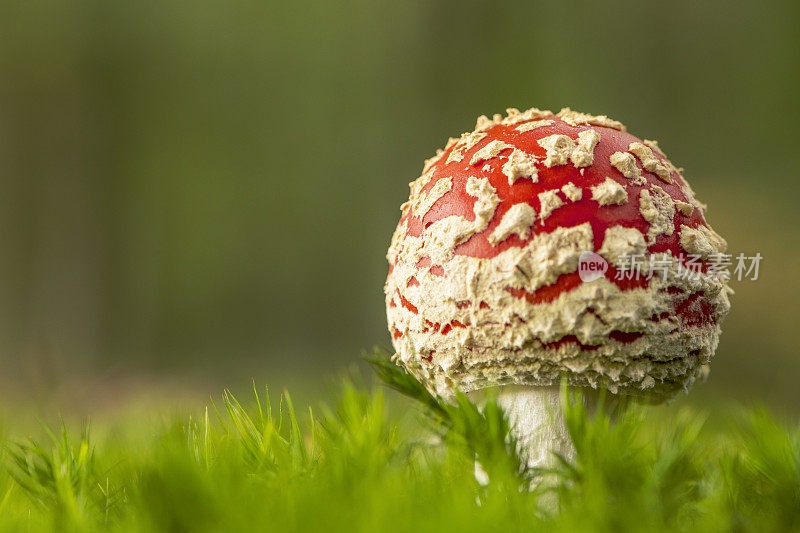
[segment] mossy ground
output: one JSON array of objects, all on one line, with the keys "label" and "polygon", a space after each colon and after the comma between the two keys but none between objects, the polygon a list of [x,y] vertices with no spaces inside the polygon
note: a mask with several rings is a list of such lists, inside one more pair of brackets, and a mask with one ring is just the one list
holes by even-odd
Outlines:
[{"label": "mossy ground", "polygon": [[[566,390],[562,394],[569,427],[578,453],[574,462],[561,461],[555,472],[522,472],[502,411],[491,400],[482,411],[461,396],[453,406],[433,397],[411,377],[378,360],[376,367],[383,380],[413,399],[409,402],[386,402],[387,389],[343,383],[334,405],[309,407],[293,405],[288,394],[275,398],[259,392],[243,404],[227,393],[194,416],[177,417],[159,427],[128,419],[99,429],[41,431],[43,438],[35,440],[0,433],[3,467],[0,471],[0,530],[291,531],[674,531],[800,531],[800,426],[780,423],[764,409],[732,409],[735,413],[709,421],[706,414],[687,408],[627,407],[612,417],[604,409],[590,415]],[[491,483],[482,487],[474,477],[476,458],[488,473]],[[533,478],[541,479],[534,491],[524,490]]]}]

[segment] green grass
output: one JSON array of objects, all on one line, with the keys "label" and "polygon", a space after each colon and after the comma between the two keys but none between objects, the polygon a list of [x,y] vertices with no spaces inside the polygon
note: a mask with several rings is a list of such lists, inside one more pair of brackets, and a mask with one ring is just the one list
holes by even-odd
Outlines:
[{"label": "green grass", "polygon": [[[687,409],[630,406],[612,417],[602,409],[590,415],[572,393],[561,392],[567,420],[578,453],[574,462],[561,461],[553,472],[523,472],[502,411],[491,398],[482,411],[461,394],[452,405],[432,395],[411,377],[379,357],[372,364],[383,381],[411,400],[401,401],[384,387],[367,388],[345,380],[334,405],[299,409],[285,392],[277,398],[258,391],[243,405],[228,392],[194,416],[178,417],[161,425],[145,424],[140,420],[120,420],[117,426],[103,428],[97,441],[88,425],[79,432],[63,426],[57,431],[42,429],[41,441],[0,433],[3,469],[0,473],[0,530],[111,531],[437,531],[800,531],[800,428],[779,423],[764,409],[740,409],[709,424],[702,413]],[[482,487],[474,477],[476,458],[489,474],[490,483]],[[533,478],[537,489],[525,491]]]}]

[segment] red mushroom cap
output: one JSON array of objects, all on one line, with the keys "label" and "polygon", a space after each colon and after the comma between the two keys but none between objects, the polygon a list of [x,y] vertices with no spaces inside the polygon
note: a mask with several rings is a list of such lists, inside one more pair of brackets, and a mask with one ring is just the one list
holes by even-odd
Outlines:
[{"label": "red mushroom cap", "polygon": [[[726,244],[706,223],[704,210],[679,172],[652,141],[644,141],[626,132],[622,123],[565,109],[557,114],[533,109],[523,112],[510,109],[507,117],[479,118],[475,131],[452,140],[425,164],[422,176],[410,184],[411,191],[388,253],[390,268],[386,286],[388,324],[401,362],[442,394],[455,385],[467,391],[500,384],[552,385],[565,376],[574,386],[604,386],[615,392],[661,398],[690,385],[710,360],[718,343],[719,323],[729,310],[725,281],[709,265]],[[601,279],[590,280],[579,272],[582,253],[596,252],[609,263]],[[647,271],[653,260],[667,277],[623,274],[624,263],[639,256]]]}]

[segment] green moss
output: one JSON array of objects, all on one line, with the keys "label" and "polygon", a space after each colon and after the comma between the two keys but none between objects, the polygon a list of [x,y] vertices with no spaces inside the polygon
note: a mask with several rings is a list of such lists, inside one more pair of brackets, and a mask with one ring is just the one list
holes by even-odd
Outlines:
[{"label": "green moss", "polygon": [[[414,379],[379,358],[373,363],[384,381],[413,399],[412,406],[386,401],[383,390],[344,383],[334,405],[297,410],[286,392],[276,399],[257,392],[246,406],[226,391],[219,406],[212,402],[198,417],[180,417],[156,427],[141,420],[122,420],[117,431],[101,431],[105,438],[93,443],[88,426],[75,437],[65,427],[41,441],[5,436],[0,481],[0,530],[238,531],[243,530],[308,531],[522,531],[674,531],[791,530],[800,528],[800,428],[781,425],[763,409],[740,410],[715,424],[705,424],[705,414],[687,409],[628,406],[612,417],[602,408],[590,414],[564,390],[564,406],[578,456],[548,473],[534,491],[521,490],[535,473],[522,472],[503,412],[492,400],[482,411],[461,395],[453,405],[434,397]],[[484,487],[474,477],[475,459],[485,467],[491,481]]]}]

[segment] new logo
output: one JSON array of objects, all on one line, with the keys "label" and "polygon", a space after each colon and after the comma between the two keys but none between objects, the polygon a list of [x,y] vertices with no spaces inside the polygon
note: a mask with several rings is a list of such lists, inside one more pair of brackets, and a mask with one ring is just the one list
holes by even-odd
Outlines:
[{"label": "new logo", "polygon": [[603,257],[593,252],[585,251],[579,257],[579,264],[578,271],[580,279],[584,282],[592,282],[604,276],[608,268],[608,263]]}]

